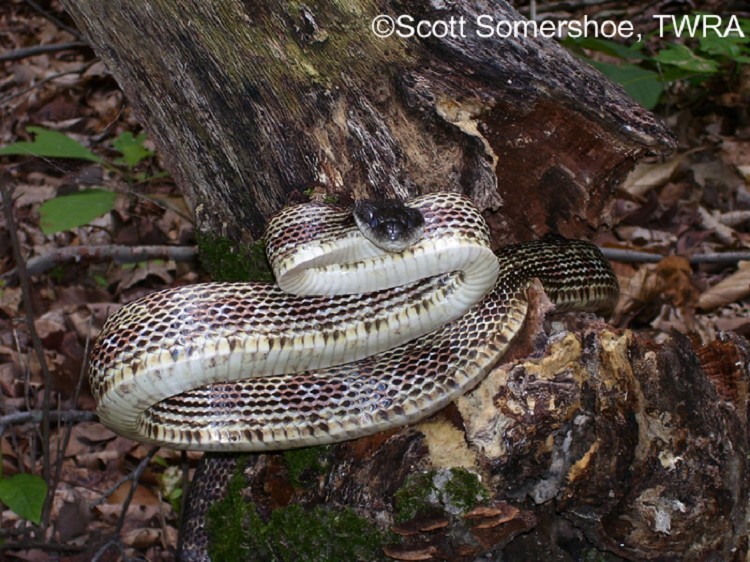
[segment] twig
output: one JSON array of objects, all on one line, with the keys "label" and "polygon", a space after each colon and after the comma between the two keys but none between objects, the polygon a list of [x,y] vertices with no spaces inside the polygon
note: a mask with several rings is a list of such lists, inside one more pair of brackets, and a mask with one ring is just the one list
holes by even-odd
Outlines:
[{"label": "twig", "polygon": [[[626,249],[606,248],[601,248],[602,253],[607,259],[624,263],[657,263],[666,257],[660,254],[639,251]],[[729,264],[733,264],[739,261],[745,261],[750,260],[750,252],[725,252],[721,253],[710,253],[694,255],[686,258],[691,265],[706,264],[715,264],[720,265]]]},{"label": "twig", "polygon": [[737,237],[736,233],[732,228],[721,223],[717,217],[702,206],[698,206],[697,211],[702,224],[705,229],[712,231],[713,235],[717,237],[723,244],[733,244]]},{"label": "twig", "polygon": [[67,544],[36,541],[29,541],[20,541],[0,543],[0,551],[5,550],[20,550],[37,549],[49,551],[70,552],[72,553],[86,551],[86,546],[71,545]]},{"label": "twig", "polygon": [[97,562],[111,546],[116,546],[119,548],[120,543],[119,537],[123,527],[128,509],[133,497],[139,481],[144,471],[155,454],[159,449],[159,447],[153,447],[141,461],[134,471],[129,475],[127,479],[132,481],[131,487],[125,500],[112,538],[99,548],[91,562]]},{"label": "twig", "polygon": [[73,42],[47,45],[40,45],[13,50],[0,55],[0,62],[12,61],[35,56],[47,53],[89,47],[88,43],[77,41]]},{"label": "twig", "polygon": [[[15,187],[11,186],[0,186],[0,190],[5,220],[14,254],[22,292],[27,327],[34,351],[40,364],[44,385],[42,411],[42,443],[43,447],[42,464],[42,476],[46,483],[50,481],[50,453],[49,449],[50,437],[50,407],[52,384],[52,377],[44,353],[41,341],[34,324],[34,316],[32,306],[33,301],[30,284],[30,279],[25,267],[25,262],[22,255],[13,212],[13,201],[12,197]],[[41,530],[44,531],[44,524]]]},{"label": "twig", "polygon": [[[52,482],[48,487],[48,493],[53,495],[60,481],[63,464],[65,459],[65,455],[72,433],[73,425],[72,420],[67,419],[63,438],[61,444],[58,449],[55,466],[55,470]],[[84,348],[84,358],[79,375],[73,398],[73,407],[77,406],[85,377],[88,367],[88,360],[91,336],[90,338],[93,316],[89,320],[86,340]],[[49,510],[42,513],[42,519],[48,521],[50,512]],[[51,508],[52,502],[52,497],[50,501],[46,503],[44,507]]]},{"label": "twig", "polygon": [[[18,412],[5,415],[0,417],[0,435],[3,434],[8,426],[30,423],[40,423],[43,419],[43,412],[39,410],[30,410],[32,411]],[[67,410],[69,411],[49,412],[49,422],[68,422],[66,423],[89,421],[96,421],[97,417],[95,412],[75,410]]]},{"label": "twig", "polygon": [[81,74],[85,72],[99,60],[97,59],[89,62],[77,69],[58,73],[44,78],[19,91],[16,91],[0,99],[0,104],[6,103],[15,98],[21,96],[34,89],[38,88],[46,83],[71,74]]},{"label": "twig", "polygon": [[[56,249],[43,256],[37,256],[28,260],[26,266],[28,275],[40,274],[66,262],[87,259],[99,260],[104,259],[113,259],[119,263],[135,263],[153,259],[168,259],[176,261],[191,261],[199,254],[196,246],[144,246],[136,247],[117,245],[103,245],[101,246],[75,246]],[[19,272],[17,268],[3,274],[0,279],[8,284],[16,284]]]},{"label": "twig", "polygon": [[81,33],[76,29],[67,25],[62,21],[47,10],[46,10],[36,2],[33,0],[25,0],[27,4],[33,8],[44,17],[61,29],[66,31],[79,40],[83,40]]},{"label": "twig", "polygon": [[187,451],[181,451],[180,462],[182,474],[182,488],[183,492],[180,501],[180,507],[179,528],[183,530],[185,522],[187,519],[187,508],[190,489],[189,461],[187,455]]}]

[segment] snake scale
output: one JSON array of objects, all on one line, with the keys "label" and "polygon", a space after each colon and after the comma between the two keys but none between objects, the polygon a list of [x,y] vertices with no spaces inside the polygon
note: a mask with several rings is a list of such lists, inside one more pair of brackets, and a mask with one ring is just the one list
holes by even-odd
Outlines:
[{"label": "snake scale", "polygon": [[538,278],[558,309],[609,309],[618,295],[617,279],[597,248],[589,243],[556,237],[508,246],[492,254],[488,226],[469,200],[458,194],[436,192],[407,202],[424,216],[423,236],[402,252],[392,253],[364,240],[349,212],[333,205],[309,204],[285,208],[269,222],[266,233],[267,252],[278,283],[209,283],[162,290],[125,305],[109,317],[91,354],[90,381],[101,421],[118,433],[141,441],[178,448],[214,451],[254,451],[282,449],[341,441],[408,424],[428,416],[474,386],[495,365],[526,318],[528,285]]}]

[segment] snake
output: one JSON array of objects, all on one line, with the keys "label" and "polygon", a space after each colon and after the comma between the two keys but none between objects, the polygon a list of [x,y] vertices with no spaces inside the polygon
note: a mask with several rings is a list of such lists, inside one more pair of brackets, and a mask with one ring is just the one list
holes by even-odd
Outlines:
[{"label": "snake", "polygon": [[557,310],[609,311],[618,297],[617,278],[595,244],[554,236],[492,250],[490,232],[484,217],[466,196],[455,193],[439,192],[423,195],[397,205],[406,209],[407,225],[392,217],[395,207],[360,203],[355,211],[332,204],[309,203],[285,207],[268,222],[264,236],[268,258],[277,283],[202,283],[157,291],[120,307],[107,319],[90,355],[89,379],[100,422],[121,435],[155,445],[206,451],[267,451],[333,443],[411,424],[426,418],[478,384],[500,360],[527,317],[530,286],[538,279]]}]

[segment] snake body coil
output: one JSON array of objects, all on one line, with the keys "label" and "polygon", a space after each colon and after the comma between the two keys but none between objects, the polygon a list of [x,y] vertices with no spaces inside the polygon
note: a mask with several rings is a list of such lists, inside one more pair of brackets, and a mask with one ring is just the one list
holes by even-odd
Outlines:
[{"label": "snake body coil", "polygon": [[379,249],[361,237],[349,213],[333,206],[309,205],[286,208],[270,222],[266,233],[267,249],[279,286],[259,283],[205,284],[160,291],[124,306],[108,319],[91,355],[90,380],[101,421],[120,434],[142,441],[179,448],[219,451],[251,451],[281,449],[340,441],[415,422],[439,409],[479,382],[500,357],[526,318],[528,285],[537,277],[558,308],[608,309],[617,295],[617,280],[597,249],[588,243],[557,238],[506,247],[495,256],[490,250],[488,228],[470,201],[456,194],[440,193],[420,197],[408,203],[424,215],[423,238],[398,255]]}]

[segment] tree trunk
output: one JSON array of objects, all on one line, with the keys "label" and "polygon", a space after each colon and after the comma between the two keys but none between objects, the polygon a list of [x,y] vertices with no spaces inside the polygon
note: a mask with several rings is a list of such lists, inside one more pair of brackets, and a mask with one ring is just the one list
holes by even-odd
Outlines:
[{"label": "tree trunk", "polygon": [[[648,153],[662,153],[673,145],[672,137],[656,119],[628,98],[623,91],[552,41],[519,36],[506,39],[477,37],[474,22],[479,14],[512,21],[520,17],[506,4],[498,1],[481,8],[467,2],[448,3],[449,8],[434,8],[424,2],[323,2],[312,5],[278,2],[112,2],[69,0],[63,2],[116,78],[165,157],[167,166],[191,203],[201,229],[243,241],[259,238],[268,216],[313,187],[344,202],[367,196],[411,196],[428,191],[463,191],[485,212],[499,240],[510,241],[534,238],[548,231],[577,237],[600,225],[609,196],[636,159]],[[416,20],[465,20],[464,36],[424,39],[375,36],[370,25],[377,14],[409,14]]]},{"label": "tree trunk", "polygon": [[[297,3],[116,2],[62,0],[132,102],[194,210],[200,229],[243,243],[260,238],[267,218],[282,206],[314,194],[349,202],[360,197],[407,197],[430,191],[461,191],[473,199],[486,216],[498,244],[538,237],[549,231],[582,238],[608,221],[607,206],[612,192],[639,157],[668,152],[675,142],[663,126],[602,76],[551,41],[522,36],[481,38],[473,25],[479,15],[515,22],[520,17],[506,4],[386,2]],[[504,559],[565,559],[560,544],[584,557],[591,544],[629,559],[742,559],[746,553],[748,348],[732,337],[695,352],[679,334],[661,348],[653,348],[630,333],[615,334],[595,324],[582,336],[565,332],[546,337],[536,317],[505,359],[479,387],[440,414],[416,426],[313,451],[249,456],[238,474],[251,478],[225,505],[260,542],[248,547],[257,559],[295,543],[287,533],[296,529],[310,539],[333,528],[347,538],[329,541],[352,546],[348,559],[363,558],[364,540],[374,537],[375,553],[400,560],[471,560],[502,548]],[[465,21],[464,33],[423,39],[375,36],[370,23],[377,14],[410,14],[415,20]],[[206,531],[195,518],[188,528],[185,558]],[[363,521],[396,534],[383,536],[357,526]],[[245,536],[229,546],[241,554],[249,539]],[[204,478],[221,498],[227,490]],[[208,505],[202,500],[193,506],[199,512]],[[232,476],[224,462],[221,477]]]}]

